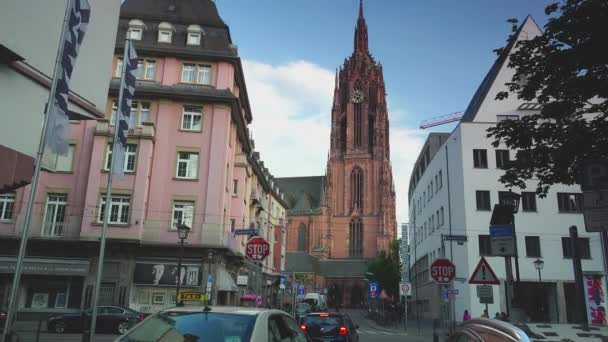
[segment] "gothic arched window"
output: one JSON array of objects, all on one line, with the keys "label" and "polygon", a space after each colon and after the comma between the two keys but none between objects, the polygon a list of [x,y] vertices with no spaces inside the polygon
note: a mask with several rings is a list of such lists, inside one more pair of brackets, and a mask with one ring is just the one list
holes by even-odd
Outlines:
[{"label": "gothic arched window", "polygon": [[307,251],[308,244],[307,233],[306,225],[304,223],[300,223],[298,227],[298,239],[297,244],[298,242],[297,250],[300,251]]},{"label": "gothic arched window", "polygon": [[377,93],[378,91],[376,83],[372,81],[369,88],[369,110],[370,112],[374,112],[376,111],[377,103]]},{"label": "gothic arched window", "polygon": [[356,217],[351,220],[349,227],[349,242],[350,240],[349,249],[349,257],[361,257],[363,253],[363,225],[361,219],[358,217]]},{"label": "gothic arched window", "polygon": [[340,148],[342,152],[342,153],[346,153],[347,139],[347,122],[346,115],[341,119],[340,128]]},{"label": "gothic arched window", "polygon": [[359,166],[355,166],[351,173],[351,208],[358,207],[359,209],[363,209],[363,172]]}]

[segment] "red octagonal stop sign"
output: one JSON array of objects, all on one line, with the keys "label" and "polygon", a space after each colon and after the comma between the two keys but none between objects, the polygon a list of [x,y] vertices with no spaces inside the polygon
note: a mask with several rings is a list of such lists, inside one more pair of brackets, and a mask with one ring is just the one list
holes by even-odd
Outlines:
[{"label": "red octagonal stop sign", "polygon": [[268,242],[262,237],[253,237],[249,239],[246,245],[246,255],[250,260],[258,262],[258,261],[262,261],[269,255],[270,251],[270,246]]},{"label": "red octagonal stop sign", "polygon": [[431,266],[431,276],[437,283],[442,284],[448,284],[454,279],[455,275],[455,267],[451,261],[447,259],[437,259]]}]

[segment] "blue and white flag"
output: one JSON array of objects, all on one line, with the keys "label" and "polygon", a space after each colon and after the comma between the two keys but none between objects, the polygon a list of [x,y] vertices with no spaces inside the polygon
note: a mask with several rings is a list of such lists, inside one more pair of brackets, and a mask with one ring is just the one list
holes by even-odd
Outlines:
[{"label": "blue and white flag", "polygon": [[70,136],[69,131],[68,104],[69,83],[77,58],[79,49],[82,43],[90,18],[91,13],[89,4],[87,0],[69,0],[69,9],[67,21],[67,25],[64,30],[63,47],[59,55],[60,61],[54,77],[57,77],[54,96],[50,101],[48,112],[48,119],[46,133],[46,144],[51,151],[63,155],[67,155],[69,147],[69,140]]},{"label": "blue and white flag", "polygon": [[113,149],[112,172],[115,176],[122,177],[124,174],[123,170],[125,161],[125,154],[127,147],[127,137],[131,122],[132,121],[130,117],[133,97],[135,91],[136,77],[138,66],[138,57],[131,41],[127,40],[125,47],[125,54],[123,70],[124,74],[120,86],[122,90],[120,101],[116,115],[116,128],[115,140],[113,144]]}]

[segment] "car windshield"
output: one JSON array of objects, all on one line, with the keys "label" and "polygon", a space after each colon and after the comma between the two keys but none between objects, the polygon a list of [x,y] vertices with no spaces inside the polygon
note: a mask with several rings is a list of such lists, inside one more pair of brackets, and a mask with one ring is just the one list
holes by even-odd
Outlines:
[{"label": "car windshield", "polygon": [[342,318],[339,316],[327,316],[313,315],[311,316],[307,316],[304,321],[304,325],[330,326],[342,325]]},{"label": "car windshield", "polygon": [[123,336],[117,341],[130,342],[203,342],[240,342],[249,341],[257,315],[252,315],[206,312],[161,312],[147,319]]},{"label": "car windshield", "polygon": [[301,303],[296,305],[296,310],[300,311],[304,311],[312,309],[311,308],[311,306],[307,303]]}]

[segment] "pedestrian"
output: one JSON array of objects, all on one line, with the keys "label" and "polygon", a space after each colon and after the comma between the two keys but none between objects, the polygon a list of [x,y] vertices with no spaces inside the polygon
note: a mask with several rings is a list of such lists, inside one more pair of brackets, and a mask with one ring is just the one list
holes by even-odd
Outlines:
[{"label": "pedestrian", "polygon": [[508,317],[506,313],[505,312],[501,312],[501,317],[500,319],[504,321],[508,321]]},{"label": "pedestrian", "polygon": [[466,311],[465,309],[463,317],[463,321],[467,321],[471,319],[471,317],[467,309]]},{"label": "pedestrian", "polygon": [[494,319],[496,319],[501,320],[502,318],[501,319],[501,314],[498,312],[496,312]]},{"label": "pedestrian", "polygon": [[484,309],[482,316],[484,318],[489,318],[488,310],[486,309]]}]

